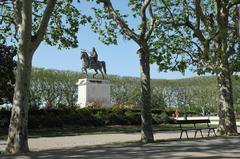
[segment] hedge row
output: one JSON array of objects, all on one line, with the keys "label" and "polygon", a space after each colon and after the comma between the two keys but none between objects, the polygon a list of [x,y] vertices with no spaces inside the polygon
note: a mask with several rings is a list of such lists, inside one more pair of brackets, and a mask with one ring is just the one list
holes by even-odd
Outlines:
[{"label": "hedge row", "polygon": [[[116,125],[140,125],[141,121],[141,116],[140,118],[141,110],[139,109],[132,109],[100,108],[86,108],[82,109],[69,109],[65,110],[53,109],[48,110],[44,109],[38,110],[29,110],[29,121],[28,126],[30,129],[43,128],[59,128],[69,126],[93,126]],[[159,124],[164,122],[168,122],[168,115],[160,110],[152,110],[153,120],[153,124]],[[8,110],[3,110],[3,108],[0,112],[0,128],[8,128],[9,124],[10,116],[11,112]]]}]

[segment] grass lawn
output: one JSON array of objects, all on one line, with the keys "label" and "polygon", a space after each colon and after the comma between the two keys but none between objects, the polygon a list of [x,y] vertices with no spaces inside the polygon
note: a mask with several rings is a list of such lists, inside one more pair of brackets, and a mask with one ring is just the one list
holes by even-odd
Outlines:
[{"label": "grass lawn", "polygon": [[[30,129],[29,132],[29,136],[30,138],[45,137],[67,136],[74,136],[86,134],[98,134],[117,133],[129,133],[140,132],[141,128],[140,126],[135,126],[131,125],[129,126],[117,125],[113,125],[115,126],[95,127],[74,127],[64,128],[44,129]],[[159,125],[154,125],[154,132],[165,131],[175,131],[179,130],[179,126],[174,124],[163,124]],[[0,139],[7,139],[7,133],[8,133],[6,129],[0,129]],[[199,126],[202,127],[206,127],[204,124],[203,126]]]}]

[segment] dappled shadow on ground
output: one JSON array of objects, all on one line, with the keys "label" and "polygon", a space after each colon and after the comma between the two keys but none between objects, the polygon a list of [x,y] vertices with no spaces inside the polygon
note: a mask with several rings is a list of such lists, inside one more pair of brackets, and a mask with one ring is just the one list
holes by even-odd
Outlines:
[{"label": "dappled shadow on ground", "polygon": [[225,138],[221,137],[217,137],[213,138],[184,141],[170,141],[158,142],[150,144],[133,143],[131,144],[118,144],[95,146],[86,146],[70,148],[62,149],[51,150],[45,151],[33,152],[26,154],[11,156],[4,155],[0,156],[1,159],[67,159],[82,159],[80,158],[89,159],[151,159],[157,159],[161,158],[170,159],[183,159],[188,158],[203,159],[217,159],[240,158],[240,137],[227,137]]}]

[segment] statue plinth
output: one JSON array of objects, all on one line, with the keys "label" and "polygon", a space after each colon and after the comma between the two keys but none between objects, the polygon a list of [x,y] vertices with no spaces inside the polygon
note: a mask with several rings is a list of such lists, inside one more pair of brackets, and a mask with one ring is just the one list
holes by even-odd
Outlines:
[{"label": "statue plinth", "polygon": [[82,108],[91,105],[109,106],[111,105],[110,92],[110,81],[106,80],[96,79],[84,78],[86,79],[79,79],[77,83],[76,83],[78,86],[78,98],[77,105],[81,106],[79,107]]}]

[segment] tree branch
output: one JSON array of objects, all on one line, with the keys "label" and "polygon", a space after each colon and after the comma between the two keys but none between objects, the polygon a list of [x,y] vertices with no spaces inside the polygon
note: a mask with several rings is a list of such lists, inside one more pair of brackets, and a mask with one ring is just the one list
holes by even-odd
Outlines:
[{"label": "tree branch", "polygon": [[13,7],[14,9],[15,23],[18,30],[20,26],[19,25],[21,24],[22,20],[22,13],[21,15],[22,8],[22,4],[21,0],[13,0]]},{"label": "tree branch", "polygon": [[[195,15],[197,16],[196,22],[197,20],[197,25],[195,26],[190,20],[189,13],[187,12],[189,12],[188,8],[185,8],[185,9],[187,13],[185,21],[185,23],[183,23],[184,25],[188,27],[194,32],[194,36],[195,36],[200,40],[202,44],[204,44],[206,40],[201,30],[200,29],[200,16]],[[197,12],[199,11],[195,9],[195,12]],[[198,1],[200,2],[200,0],[195,0]],[[183,2],[187,3],[186,1]],[[188,6],[188,5],[189,4],[185,5]]]},{"label": "tree branch", "polygon": [[172,12],[171,11],[171,10],[167,4],[166,4],[165,0],[162,0],[162,2],[166,8],[170,15],[172,20],[173,20],[174,23],[175,21],[174,16]]},{"label": "tree branch", "polygon": [[230,9],[234,6],[240,4],[240,0],[237,0],[233,2],[229,2],[228,6],[226,7],[229,9]]},{"label": "tree branch", "polygon": [[195,8],[194,10],[195,12],[197,24],[196,22],[196,28],[198,28],[198,30],[201,26],[201,22],[203,22],[203,23],[206,28],[206,31],[210,34],[208,35],[216,34],[216,32],[217,32],[215,27],[214,26],[213,18],[213,14],[207,15],[204,14],[203,11],[201,4],[201,0],[194,0],[194,4]]},{"label": "tree branch", "polygon": [[229,37],[229,45],[228,54],[231,55],[235,54],[235,50],[236,40],[238,37],[239,30],[238,26],[239,20],[238,6],[236,6],[236,8],[234,10],[235,14],[233,16],[233,28],[231,29],[232,31]]},{"label": "tree branch", "polygon": [[199,29],[200,25],[201,20],[202,21],[206,28],[212,27],[211,28],[212,30],[213,26],[211,19],[212,21],[211,17],[212,15],[210,14],[209,16],[204,14],[203,11],[202,7],[201,6],[201,0],[194,0],[195,8],[195,12],[197,19],[197,24]]},{"label": "tree branch", "polygon": [[32,13],[34,16],[39,18],[42,17],[42,16],[35,13]]},{"label": "tree branch", "polygon": [[138,35],[132,30],[131,30],[125,22],[121,18],[117,13],[113,7],[111,1],[109,0],[97,0],[97,2],[102,3],[104,4],[104,8],[106,12],[110,15],[110,18],[116,22],[120,27],[125,34],[130,38],[135,41],[135,42],[140,43]]},{"label": "tree branch", "polygon": [[55,6],[57,0],[48,0],[47,5],[42,17],[40,25],[37,32],[32,38],[32,44],[31,51],[33,54],[43,39],[46,31],[47,29],[48,23],[52,14],[53,10],[54,10]]},{"label": "tree branch", "polygon": [[196,19],[196,26],[199,30],[201,22],[201,17],[204,15],[200,13],[202,13],[201,3],[200,5],[201,1],[202,0],[194,0],[195,8],[194,12],[195,10]]},{"label": "tree branch", "polygon": [[191,30],[192,28],[192,32],[193,31],[195,36],[202,42],[200,43],[205,43],[206,40],[201,30],[200,29],[195,27],[189,19],[186,19],[185,25],[188,26]]},{"label": "tree branch", "polygon": [[143,40],[145,39],[145,37],[147,29],[147,21],[146,12],[147,6],[148,8],[151,2],[151,0],[145,0],[142,5],[141,10],[141,21],[142,19],[141,25],[142,29],[140,35],[140,39]]},{"label": "tree branch", "polygon": [[237,15],[238,19],[238,24],[239,22],[238,27],[238,34],[239,44],[240,42],[240,5],[238,5],[237,9],[238,7],[238,17]]},{"label": "tree branch", "polygon": [[152,10],[152,6],[150,3],[149,8],[150,22],[150,29],[148,33],[147,34],[146,40],[149,40],[154,29],[155,25],[155,20],[154,15]]}]

